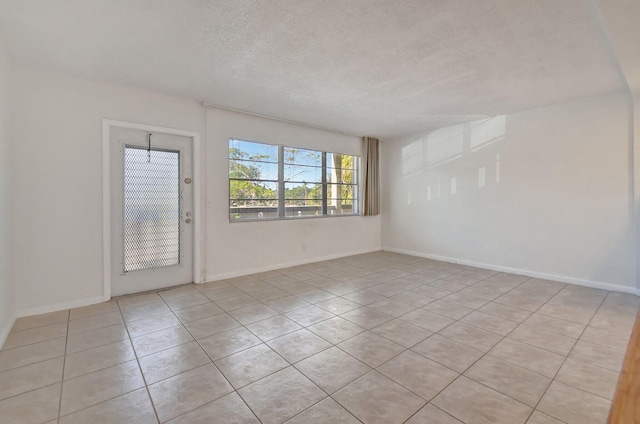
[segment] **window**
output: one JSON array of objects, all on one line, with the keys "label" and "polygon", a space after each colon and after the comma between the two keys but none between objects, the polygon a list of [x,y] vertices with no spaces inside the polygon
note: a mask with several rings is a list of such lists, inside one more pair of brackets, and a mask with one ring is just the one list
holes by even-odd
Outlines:
[{"label": "window", "polygon": [[230,221],[254,220],[336,215],[352,215],[358,213],[358,156],[281,146],[230,139],[229,144],[229,203]]}]

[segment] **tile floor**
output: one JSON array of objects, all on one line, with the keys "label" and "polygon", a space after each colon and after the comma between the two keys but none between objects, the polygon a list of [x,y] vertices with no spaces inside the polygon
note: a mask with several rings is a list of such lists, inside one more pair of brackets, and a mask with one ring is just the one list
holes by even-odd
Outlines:
[{"label": "tile floor", "polygon": [[260,423],[498,423],[605,423],[638,305],[637,297],[390,253],[378,252],[248,276],[121,298],[106,303],[19,319],[0,353],[0,421],[8,423]]}]

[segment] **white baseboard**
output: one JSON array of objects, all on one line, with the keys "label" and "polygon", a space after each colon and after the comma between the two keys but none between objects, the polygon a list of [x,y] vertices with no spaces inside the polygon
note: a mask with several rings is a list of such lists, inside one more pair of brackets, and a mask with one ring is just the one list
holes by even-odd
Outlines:
[{"label": "white baseboard", "polygon": [[15,323],[16,319],[14,316],[14,318],[9,320],[9,321],[5,326],[5,327],[0,329],[0,347],[1,349],[4,344],[9,334]]},{"label": "white baseboard", "polygon": [[238,271],[223,273],[206,275],[205,281],[207,282],[243,276],[263,272],[271,271],[284,268],[335,259],[362,254],[380,251],[380,247],[375,248],[366,249],[341,253],[319,257],[312,258],[295,261],[281,263],[267,266],[245,269]]},{"label": "white baseboard", "polygon": [[617,285],[609,283],[551,274],[522,269],[484,263],[448,257],[389,247],[383,247],[382,250],[397,253],[452,263],[496,271],[502,272],[565,283],[605,290],[631,294],[640,295],[640,290],[633,287]]},{"label": "white baseboard", "polygon": [[24,317],[28,316],[41,314],[63,310],[68,309],[87,306],[99,303],[106,301],[103,296],[98,296],[96,297],[83,299],[55,304],[36,307],[28,308],[22,310],[18,312],[18,317]]}]

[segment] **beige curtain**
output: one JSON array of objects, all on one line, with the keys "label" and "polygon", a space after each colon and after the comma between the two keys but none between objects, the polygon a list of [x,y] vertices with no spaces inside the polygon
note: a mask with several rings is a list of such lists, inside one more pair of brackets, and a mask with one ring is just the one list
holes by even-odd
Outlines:
[{"label": "beige curtain", "polygon": [[364,151],[365,160],[364,163],[364,216],[380,215],[379,196],[379,140],[371,137],[363,137]]}]

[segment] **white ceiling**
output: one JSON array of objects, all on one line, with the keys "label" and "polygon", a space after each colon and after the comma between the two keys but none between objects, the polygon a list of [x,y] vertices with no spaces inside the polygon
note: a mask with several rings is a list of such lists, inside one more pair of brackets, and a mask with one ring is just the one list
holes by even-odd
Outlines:
[{"label": "white ceiling", "polygon": [[0,29],[16,63],[60,71],[85,78],[143,88],[241,110],[273,116],[352,133],[386,137],[444,126],[485,116],[510,113],[625,88],[624,79],[608,44],[598,10],[590,0],[92,0],[0,0]]}]

